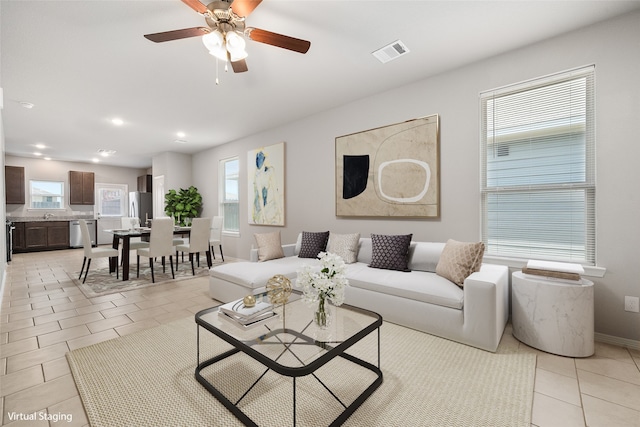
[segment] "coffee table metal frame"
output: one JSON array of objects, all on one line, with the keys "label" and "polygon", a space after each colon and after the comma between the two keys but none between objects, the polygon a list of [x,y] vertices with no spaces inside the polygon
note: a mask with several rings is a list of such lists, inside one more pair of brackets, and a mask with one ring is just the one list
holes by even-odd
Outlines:
[{"label": "coffee table metal frame", "polygon": [[[311,310],[309,314],[309,322],[300,331],[285,327],[271,329],[268,324],[259,326],[267,333],[260,336],[260,340],[241,341],[203,319],[203,315],[219,311],[217,306],[196,313],[195,318],[197,330],[197,366],[195,372],[195,378],[246,426],[259,426],[238,407],[242,400],[270,370],[293,379],[293,425],[296,426],[296,378],[311,374],[345,409],[329,426],[341,426],[349,417],[383,382],[383,376],[380,366],[380,327],[383,319],[379,314],[345,304],[333,310],[352,310],[371,316],[374,320],[369,325],[340,342],[329,342],[317,341],[312,337],[305,335],[305,331],[311,326]],[[266,369],[234,404],[201,374],[202,370],[240,352],[246,354],[266,367]],[[376,379],[348,406],[344,403],[315,375],[315,371],[338,356],[369,370],[376,374]],[[350,347],[377,329],[378,357],[377,366],[344,352]],[[204,361],[200,361],[200,331],[201,327],[235,347],[234,348]],[[294,348],[298,345],[314,345],[323,349],[324,353],[307,364],[295,355]],[[254,345],[283,345],[283,350],[277,358],[273,359],[254,349]],[[283,366],[277,359],[287,352],[291,353],[303,365],[298,367]],[[292,341],[286,342],[280,339],[281,333],[295,337]],[[270,337],[275,337],[277,341],[265,342]],[[283,322],[275,323],[280,326]],[[229,328],[236,327],[230,324]]]}]

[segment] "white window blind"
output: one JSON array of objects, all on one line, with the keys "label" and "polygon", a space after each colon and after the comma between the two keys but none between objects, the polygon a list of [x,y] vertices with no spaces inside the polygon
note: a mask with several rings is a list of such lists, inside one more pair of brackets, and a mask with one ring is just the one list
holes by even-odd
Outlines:
[{"label": "white window blind", "polygon": [[236,233],[239,232],[239,161],[237,157],[220,160],[220,187],[219,191],[220,197],[220,210],[224,219],[223,224],[223,231]]},{"label": "white window blind", "polygon": [[481,93],[481,181],[482,237],[487,255],[502,257],[567,261],[595,265],[595,196],[594,67],[591,66]]}]

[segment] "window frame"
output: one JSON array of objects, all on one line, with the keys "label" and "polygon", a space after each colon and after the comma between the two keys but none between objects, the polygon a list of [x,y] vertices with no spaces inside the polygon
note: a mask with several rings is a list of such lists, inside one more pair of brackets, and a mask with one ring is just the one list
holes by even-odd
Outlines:
[{"label": "window frame", "polygon": [[[29,179],[29,210],[38,210],[42,211],[51,210],[66,210],[65,201],[65,181],[50,180],[34,179]],[[59,198],[59,203],[60,207],[40,207],[34,206],[34,183],[39,183],[58,184],[60,188],[60,194],[52,194],[51,198],[52,197]]]},{"label": "window frame", "polygon": [[[486,248],[485,257],[497,259],[541,259],[577,263],[589,266],[596,266],[595,203],[596,199],[595,162],[595,66],[591,65],[480,93],[480,182],[481,238]],[[531,182],[521,182],[516,184],[514,179],[490,184],[491,159],[488,154],[491,143],[495,150],[495,158],[502,157],[505,144],[500,136],[501,129],[496,123],[503,119],[494,117],[495,111],[489,113],[489,101],[493,102],[503,97],[531,93],[542,88],[553,90],[556,85],[585,79],[584,103],[584,179],[575,177],[555,180],[548,173],[536,177],[530,176]],[[582,208],[581,217],[571,217],[569,230],[580,230],[583,242],[582,253],[578,246],[563,249],[553,248],[549,242],[535,243],[534,235],[535,225],[518,230],[523,239],[510,248],[508,244],[497,243],[505,231],[508,235],[510,229],[508,212],[504,207],[493,210],[489,205],[491,200],[498,200],[500,196],[513,206],[523,207],[525,196],[534,200],[532,207],[537,207],[539,212],[544,211],[544,203],[552,204],[553,197],[561,191],[570,194],[583,194],[576,204],[575,212]],[[571,146],[573,133],[560,130],[560,126],[546,125],[543,130],[543,136],[533,134],[541,130],[525,130],[529,145],[536,146],[531,152],[538,154],[547,137],[565,149]],[[515,137],[507,140],[510,148],[506,150],[506,157],[522,138]],[[525,167],[543,166],[531,154]],[[527,107],[533,111],[533,106],[546,106],[543,102],[537,103],[529,101]],[[564,196],[561,202],[563,206],[572,204]],[[526,122],[523,127],[530,127],[533,122]],[[537,112],[528,118],[539,118]],[[543,108],[540,117],[548,112]],[[554,221],[561,222],[556,215]],[[585,228],[579,229],[583,222]],[[568,236],[572,231],[565,231]],[[489,124],[490,117],[494,121]]]},{"label": "window frame", "polygon": [[[219,215],[223,216],[224,219],[222,229],[222,234],[233,236],[239,236],[240,232],[240,211],[239,207],[240,197],[240,163],[239,156],[233,156],[219,160],[219,208]],[[237,186],[236,190],[237,196],[236,200],[231,199],[227,200],[226,197],[227,193],[227,181],[233,180],[233,174],[227,175],[227,164],[232,163],[233,162],[237,162],[237,169],[235,179]],[[229,214],[225,208],[225,205],[236,205],[235,214]],[[229,226],[233,223],[238,224],[236,229]]]}]

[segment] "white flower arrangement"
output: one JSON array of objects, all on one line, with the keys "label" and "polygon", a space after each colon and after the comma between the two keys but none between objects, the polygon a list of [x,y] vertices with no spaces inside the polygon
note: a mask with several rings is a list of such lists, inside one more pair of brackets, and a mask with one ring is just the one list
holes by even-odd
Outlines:
[{"label": "white flower arrangement", "polygon": [[339,306],[344,302],[344,296],[345,288],[349,286],[349,282],[345,275],[345,264],[343,259],[337,254],[325,252],[319,252],[319,256],[322,268],[318,271],[310,265],[305,264],[297,272],[296,286],[303,289],[304,300],[309,303],[315,303],[328,298],[334,305]]}]

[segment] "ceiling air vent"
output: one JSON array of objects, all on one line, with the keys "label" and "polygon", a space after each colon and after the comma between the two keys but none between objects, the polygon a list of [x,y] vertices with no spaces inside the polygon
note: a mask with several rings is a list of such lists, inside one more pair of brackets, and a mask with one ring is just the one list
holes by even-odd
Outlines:
[{"label": "ceiling air vent", "polygon": [[381,63],[386,63],[410,52],[406,46],[401,40],[397,40],[388,45],[381,48],[373,52],[372,51],[372,55],[378,59]]}]

